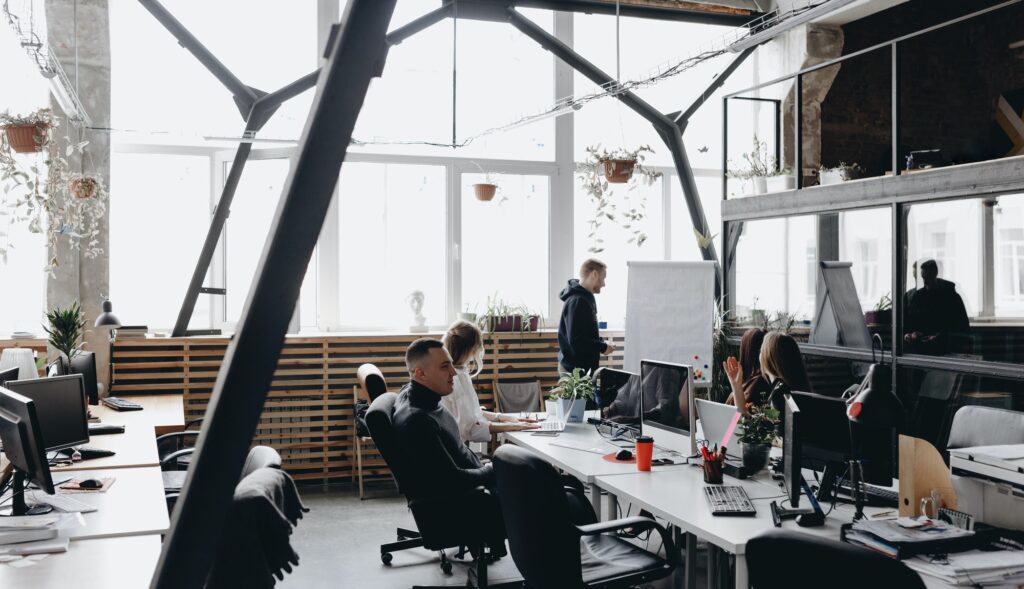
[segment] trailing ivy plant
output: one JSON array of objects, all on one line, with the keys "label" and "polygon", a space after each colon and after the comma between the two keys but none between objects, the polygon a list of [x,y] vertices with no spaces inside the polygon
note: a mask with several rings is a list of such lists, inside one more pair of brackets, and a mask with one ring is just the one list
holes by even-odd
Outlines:
[{"label": "trailing ivy plant", "polygon": [[67,308],[55,307],[45,315],[50,326],[43,325],[43,328],[49,337],[48,342],[55,349],[70,360],[78,354],[82,345],[80,341],[84,333],[84,329],[86,324],[84,315],[78,303],[74,302]]},{"label": "trailing ivy plant", "polygon": [[[639,227],[646,216],[646,197],[642,191],[635,190],[640,186],[650,186],[663,175],[642,165],[646,153],[653,153],[652,149],[645,145],[633,150],[617,149],[610,152],[602,149],[599,144],[585,148],[588,154],[588,161],[577,164],[576,171],[581,184],[594,206],[594,216],[589,222],[590,230],[588,236],[591,242],[589,252],[598,253],[604,251],[604,240],[598,236],[600,228],[606,223],[613,223],[632,233],[626,243],[634,243],[640,248],[648,237]],[[622,185],[624,189],[612,188],[604,174],[603,162],[610,159],[631,160],[636,162],[632,176],[629,181]]]}]

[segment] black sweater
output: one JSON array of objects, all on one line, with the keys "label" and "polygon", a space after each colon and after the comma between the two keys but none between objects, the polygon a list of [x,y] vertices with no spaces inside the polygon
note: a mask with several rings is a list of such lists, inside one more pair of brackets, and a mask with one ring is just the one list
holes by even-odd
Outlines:
[{"label": "black sweater", "polygon": [[596,303],[594,295],[580,285],[578,279],[570,279],[566,288],[561,291],[560,297],[564,304],[560,320],[558,336],[559,347],[558,362],[568,369],[580,368],[586,370],[595,370],[599,365],[600,355],[607,347],[599,332]]},{"label": "black sweater", "polygon": [[402,388],[396,401],[394,413],[394,428],[398,442],[402,445],[409,460],[406,466],[410,471],[403,491],[410,500],[421,498],[438,497],[466,491],[479,486],[492,486],[494,477],[491,465],[483,465],[477,456],[462,443],[455,418],[439,404],[441,396],[425,386],[414,381]]}]

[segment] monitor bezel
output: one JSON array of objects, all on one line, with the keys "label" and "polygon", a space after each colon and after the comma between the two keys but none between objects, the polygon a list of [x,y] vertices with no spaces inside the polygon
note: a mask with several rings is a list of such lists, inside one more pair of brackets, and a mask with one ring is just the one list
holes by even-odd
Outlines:
[{"label": "monitor bezel", "polygon": [[[688,443],[690,456],[697,454],[696,433],[695,384],[693,377],[693,369],[690,365],[654,360],[642,359],[640,373],[640,413],[641,435],[653,437],[656,445],[671,449],[683,447]],[[643,388],[645,370],[646,366],[685,370],[686,374],[688,413],[688,431],[644,419],[645,410]],[[689,442],[684,442],[679,438],[686,438]]]},{"label": "monitor bezel", "polygon": [[[87,444],[90,440],[88,422],[88,398],[85,391],[84,378],[81,374],[69,374],[60,376],[20,380],[7,383],[9,390],[17,393],[18,391],[9,387],[13,384],[17,388],[24,386],[32,386],[52,384],[56,381],[78,380],[82,401],[81,406],[83,437],[78,438],[74,441],[69,441],[61,444],[50,446],[46,445],[45,432],[39,431],[44,438],[44,451],[52,452]],[[38,417],[39,408],[37,403],[36,413]]]}]

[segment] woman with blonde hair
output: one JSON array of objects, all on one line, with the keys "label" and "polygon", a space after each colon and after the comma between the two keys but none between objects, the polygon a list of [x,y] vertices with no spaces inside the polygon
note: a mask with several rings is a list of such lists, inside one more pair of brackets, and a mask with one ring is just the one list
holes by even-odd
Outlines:
[{"label": "woman with blonde hair", "polygon": [[455,417],[458,424],[461,438],[464,442],[488,442],[493,433],[539,428],[535,421],[483,410],[472,383],[472,378],[479,374],[483,367],[484,350],[482,333],[477,326],[469,322],[460,320],[452,324],[442,338],[444,346],[451,356],[456,370],[453,393],[442,398],[441,403]]},{"label": "woman with blonde hair", "polygon": [[[760,373],[772,386],[770,393],[765,401],[770,401],[773,406],[781,411],[784,403],[783,395],[791,391],[812,392],[803,359],[798,344],[792,337],[777,331],[770,331],[764,337],[759,355]],[[748,401],[743,380],[743,371],[738,360],[734,357],[729,357],[724,366],[732,387],[735,404],[739,410],[745,413]]]}]

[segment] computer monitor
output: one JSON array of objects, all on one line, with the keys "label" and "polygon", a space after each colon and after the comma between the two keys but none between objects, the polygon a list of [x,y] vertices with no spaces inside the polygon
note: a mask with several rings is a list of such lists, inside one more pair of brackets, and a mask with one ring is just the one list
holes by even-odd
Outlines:
[{"label": "computer monitor", "polygon": [[693,408],[694,404],[694,385],[690,366],[650,360],[641,360],[641,430],[644,435],[653,437],[655,445],[686,455],[696,455],[696,432],[696,413]]},{"label": "computer monitor", "polygon": [[623,370],[606,367],[598,368],[597,377],[597,390],[596,392],[598,407],[603,410],[613,404],[617,399],[620,391],[625,390],[627,395],[629,394],[628,386],[633,379],[638,386],[639,382],[639,375]]},{"label": "computer monitor", "polygon": [[99,400],[97,371],[95,353],[90,351],[82,351],[70,360],[70,374],[80,374],[83,376],[86,396],[90,405],[99,405]]},{"label": "computer monitor", "polygon": [[61,356],[46,365],[46,369],[44,375],[48,377],[59,376],[67,374],[66,364]]},{"label": "computer monitor", "polygon": [[[800,526],[819,526],[824,524],[825,515],[802,475],[804,449],[803,444],[804,429],[808,420],[792,394],[788,394],[784,396],[783,419],[783,460],[784,482],[790,508],[782,508],[777,501],[772,501],[770,506],[772,517],[778,526],[783,519],[795,517]],[[810,503],[810,508],[800,508],[800,495],[805,494]]]},{"label": "computer monitor", "polygon": [[9,381],[17,380],[20,368],[16,366],[4,370],[0,370],[0,386]]},{"label": "computer monitor", "polygon": [[25,502],[24,493],[26,481],[35,484],[46,493],[53,495],[55,491],[45,453],[41,432],[34,402],[30,399],[0,386],[0,441],[3,445],[3,452],[14,467],[14,479],[12,505],[12,515],[33,515],[47,513],[52,510],[47,506],[34,506],[30,508]]},{"label": "computer monitor", "polygon": [[7,382],[7,388],[34,401],[40,424],[44,445],[47,452],[84,444],[89,441],[87,408],[82,374]]}]

